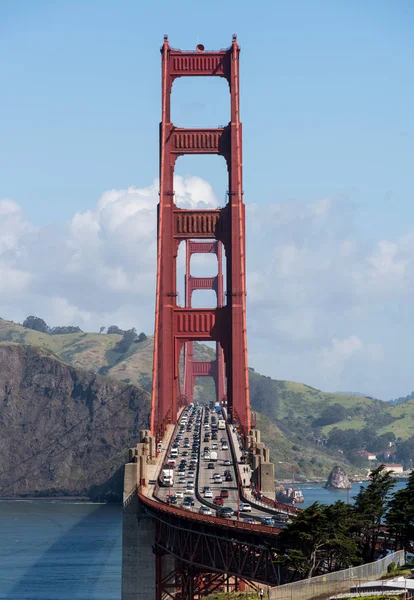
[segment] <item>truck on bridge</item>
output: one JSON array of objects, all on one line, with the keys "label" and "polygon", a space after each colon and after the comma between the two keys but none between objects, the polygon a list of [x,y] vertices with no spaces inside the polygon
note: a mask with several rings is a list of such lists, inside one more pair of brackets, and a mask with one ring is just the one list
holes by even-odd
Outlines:
[{"label": "truck on bridge", "polygon": [[168,465],[164,465],[164,466],[161,472],[159,480],[162,487],[170,487],[174,485],[174,469],[170,468]]}]

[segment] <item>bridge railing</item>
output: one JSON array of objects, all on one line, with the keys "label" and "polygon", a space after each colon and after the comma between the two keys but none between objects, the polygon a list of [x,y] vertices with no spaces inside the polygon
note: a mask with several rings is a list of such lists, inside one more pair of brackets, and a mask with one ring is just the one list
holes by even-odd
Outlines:
[{"label": "bridge railing", "polygon": [[[263,495],[262,495],[260,499],[252,492],[246,493],[248,488],[242,485],[242,476],[240,470],[240,465],[238,459],[237,451],[234,444],[234,438],[232,433],[230,424],[226,422],[228,435],[230,441],[231,451],[235,465],[240,493],[243,500],[257,505],[258,507],[269,508],[274,511],[283,512],[289,514],[298,514],[301,510],[299,508],[273,500]],[[250,495],[253,496],[251,499]]]},{"label": "bridge railing", "polygon": [[311,600],[315,598],[325,598],[333,594],[348,591],[350,587],[357,587],[360,583],[372,580],[377,580],[387,573],[387,566],[393,562],[399,565],[405,564],[405,555],[403,549],[389,555],[375,562],[362,565],[291,583],[268,589],[268,596],[269,600]]},{"label": "bridge railing", "polygon": [[181,508],[173,506],[154,500],[143,494],[142,490],[140,487],[137,492],[139,501],[143,503],[148,508],[164,514],[198,522],[232,530],[240,530],[271,535],[279,534],[281,530],[277,527],[272,527],[253,524],[210,516],[203,515]]},{"label": "bridge railing", "polygon": [[300,508],[283,503],[277,501],[263,495],[262,495],[260,499],[257,498],[253,492],[252,494],[255,498],[255,502],[271,508],[278,511],[278,512],[282,512],[290,514],[297,514],[301,512]]}]

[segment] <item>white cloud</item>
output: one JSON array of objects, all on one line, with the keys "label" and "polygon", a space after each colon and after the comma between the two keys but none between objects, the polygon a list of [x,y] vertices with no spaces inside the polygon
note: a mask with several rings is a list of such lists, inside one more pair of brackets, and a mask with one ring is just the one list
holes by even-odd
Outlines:
[{"label": "white cloud", "polygon": [[[396,240],[381,240],[371,244],[358,240],[353,227],[355,208],[345,196],[307,204],[288,202],[264,206],[256,204],[247,205],[248,328],[250,362],[257,371],[277,377],[302,381],[321,388],[363,391],[384,398],[407,393],[413,388],[410,345],[413,336],[414,311],[412,299],[414,288],[414,230]],[[66,226],[37,229],[27,222],[18,204],[8,199],[0,200],[0,316],[20,322],[29,314],[38,314],[51,325],[75,324],[86,330],[98,330],[101,325],[117,324],[124,328],[133,326],[150,333],[153,327],[156,257],[156,207],[158,200],[158,182],[147,187],[108,191],[87,211],[75,214]],[[211,186],[199,177],[175,177],[175,200],[181,207],[212,208],[219,204]],[[214,262],[199,256],[198,267],[207,271]]]}]

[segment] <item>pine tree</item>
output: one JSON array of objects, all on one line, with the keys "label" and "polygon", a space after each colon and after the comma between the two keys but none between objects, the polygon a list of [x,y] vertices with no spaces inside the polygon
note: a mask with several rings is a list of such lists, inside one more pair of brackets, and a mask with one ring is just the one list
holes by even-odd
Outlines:
[{"label": "pine tree", "polygon": [[296,516],[294,521],[280,535],[280,540],[286,549],[283,564],[287,572],[298,572],[309,577],[328,571],[334,571],[362,562],[356,543],[352,538],[351,532],[354,526],[355,514],[352,508],[340,501],[331,506],[324,506],[316,502]]},{"label": "pine tree", "polygon": [[397,491],[390,502],[386,520],[389,531],[390,537],[393,541],[393,545],[395,549],[403,549],[412,553],[414,544],[414,471],[412,471],[409,478],[407,485],[404,489]]},{"label": "pine tree", "polygon": [[381,532],[381,527],[383,524],[387,511],[390,492],[395,485],[396,481],[383,464],[376,469],[370,472],[370,482],[366,488],[362,487],[355,499],[354,509],[357,517],[357,524],[356,531],[363,558],[365,562],[371,562],[375,560],[377,546]]}]

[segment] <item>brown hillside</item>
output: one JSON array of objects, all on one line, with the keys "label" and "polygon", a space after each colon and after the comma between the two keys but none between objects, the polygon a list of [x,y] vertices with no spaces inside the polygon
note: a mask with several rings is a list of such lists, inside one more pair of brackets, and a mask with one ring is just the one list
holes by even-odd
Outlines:
[{"label": "brown hillside", "polygon": [[119,491],[120,466],[125,462],[128,448],[138,440],[139,430],[148,424],[150,403],[148,394],[141,389],[115,380],[77,370],[31,346],[2,343],[0,348],[0,453],[2,458],[0,470],[0,496],[5,497],[16,495],[83,495],[113,497],[113,490]]}]

